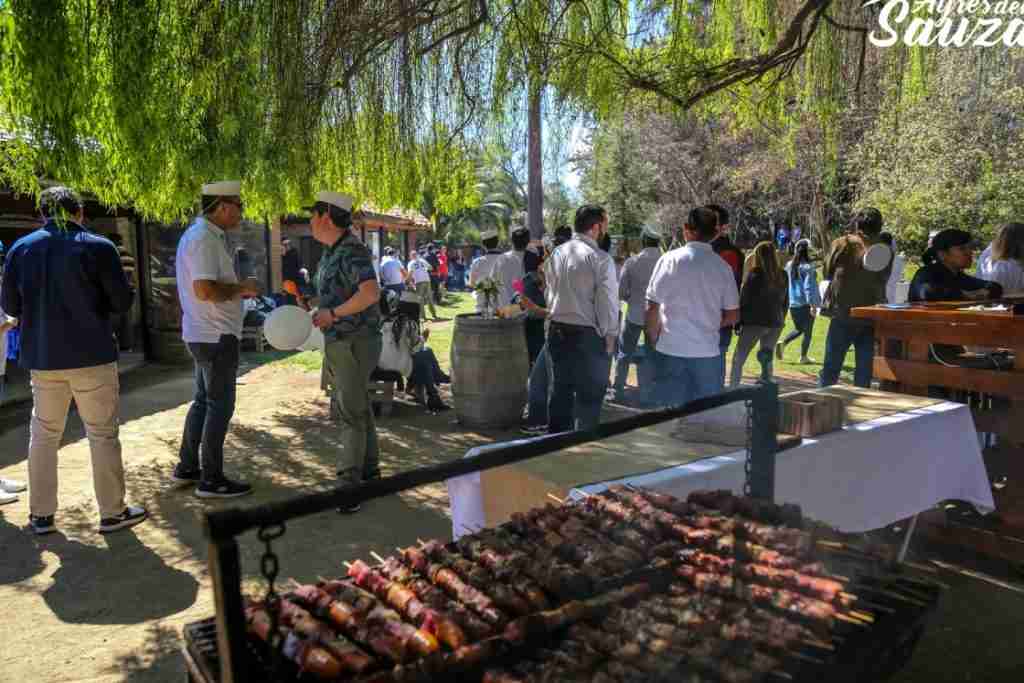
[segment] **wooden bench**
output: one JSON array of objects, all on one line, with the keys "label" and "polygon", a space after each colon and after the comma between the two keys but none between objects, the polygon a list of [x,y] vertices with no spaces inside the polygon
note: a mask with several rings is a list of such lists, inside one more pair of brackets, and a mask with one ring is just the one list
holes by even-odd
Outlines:
[{"label": "wooden bench", "polygon": [[264,352],[266,342],[262,325],[258,326],[249,326],[243,327],[241,343],[243,345],[247,342],[252,342],[255,350],[260,353]]}]

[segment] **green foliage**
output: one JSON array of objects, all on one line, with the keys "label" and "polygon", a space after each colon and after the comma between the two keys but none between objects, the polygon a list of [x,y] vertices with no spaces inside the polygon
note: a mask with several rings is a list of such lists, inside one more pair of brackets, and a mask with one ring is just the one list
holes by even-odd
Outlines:
[{"label": "green foliage", "polygon": [[472,198],[473,171],[460,136],[467,116],[464,97],[453,97],[453,88],[474,83],[472,67],[464,67],[446,48],[453,43],[472,55],[471,33],[430,49],[439,38],[471,21],[479,5],[452,0],[442,3],[451,11],[397,32],[389,17],[405,15],[408,2],[352,7],[318,1],[229,0],[213,3],[197,0],[112,2],[108,0],[14,0],[0,6],[0,126],[3,136],[0,171],[15,190],[35,192],[40,174],[91,192],[107,205],[132,204],[147,217],[173,219],[188,211],[202,182],[216,178],[241,177],[249,214],[260,217],[297,208],[322,186],[347,191],[380,205],[418,206],[424,185],[436,189],[436,206],[453,211]]},{"label": "green foliage", "polygon": [[984,69],[991,57],[979,51],[947,51],[930,57],[933,81],[926,94],[901,92],[895,88],[888,92],[880,114],[851,159],[851,167],[859,178],[859,205],[876,205],[886,218],[886,223],[909,254],[920,255],[925,248],[929,232],[951,227],[966,229],[987,242],[1001,223],[1014,219],[1019,220],[1024,208],[1024,84],[1012,68]]}]

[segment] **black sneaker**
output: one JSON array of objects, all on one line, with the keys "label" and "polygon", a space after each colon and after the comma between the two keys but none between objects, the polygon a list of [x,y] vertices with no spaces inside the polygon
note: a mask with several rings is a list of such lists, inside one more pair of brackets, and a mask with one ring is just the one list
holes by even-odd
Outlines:
[{"label": "black sneaker", "polygon": [[131,527],[144,521],[148,518],[148,513],[146,509],[140,507],[128,506],[120,514],[113,517],[102,518],[100,522],[99,529],[99,533],[108,533]]},{"label": "black sneaker", "polygon": [[200,482],[195,491],[196,495],[201,498],[227,498],[244,496],[252,493],[252,485],[241,482],[236,482],[226,478],[223,478],[212,482]]},{"label": "black sneaker", "polygon": [[433,396],[428,399],[427,406],[428,411],[436,413],[449,410],[451,408],[446,404],[437,396]]},{"label": "black sneaker", "polygon": [[171,475],[171,480],[177,484],[186,485],[191,485],[200,483],[201,479],[201,470],[186,470],[179,462],[175,467]]},{"label": "black sneaker", "polygon": [[356,504],[348,507],[341,507],[337,508],[337,512],[341,514],[353,514],[358,512],[362,509],[360,504]]},{"label": "black sneaker", "polygon": [[525,435],[536,436],[547,434],[548,430],[547,425],[527,425],[522,427],[520,431]]},{"label": "black sneaker", "polygon": [[29,514],[29,526],[35,535],[43,535],[55,532],[57,529],[55,525],[54,516],[38,516]]}]

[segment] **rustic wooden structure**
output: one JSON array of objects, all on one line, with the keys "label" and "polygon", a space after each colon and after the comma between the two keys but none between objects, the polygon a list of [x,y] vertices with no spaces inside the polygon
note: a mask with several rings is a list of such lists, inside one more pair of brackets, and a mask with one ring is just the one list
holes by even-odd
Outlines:
[{"label": "rustic wooden structure", "polygon": [[[929,387],[941,387],[1009,399],[1008,407],[975,410],[975,423],[979,432],[992,432],[1015,443],[1024,443],[1024,358],[1024,317],[1012,314],[1013,301],[1007,299],[1008,311],[988,311],[966,310],[977,303],[942,303],[914,304],[906,308],[879,306],[856,308],[850,312],[853,317],[875,321],[875,350],[873,376],[882,381],[885,388],[905,394],[927,395]],[[1008,371],[946,366],[931,360],[930,347],[935,344],[1006,348],[1014,352],[1012,366]]]}]

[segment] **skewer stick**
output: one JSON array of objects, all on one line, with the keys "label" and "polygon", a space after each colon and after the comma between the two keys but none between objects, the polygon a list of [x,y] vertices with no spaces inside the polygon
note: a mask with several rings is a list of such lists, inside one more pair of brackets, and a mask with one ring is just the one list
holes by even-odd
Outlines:
[{"label": "skewer stick", "polygon": [[873,610],[877,612],[881,612],[889,614],[893,614],[897,611],[893,608],[866,601],[861,600],[857,604],[866,608]]},{"label": "skewer stick", "polygon": [[551,493],[548,493],[547,496],[550,499],[554,501],[560,505],[564,505],[565,501],[564,499],[558,497]]},{"label": "skewer stick", "polygon": [[427,543],[423,540],[421,538],[417,538],[417,543],[422,547],[426,546]]},{"label": "skewer stick", "polygon": [[291,578],[288,585],[293,589],[295,589],[301,587],[301,583],[300,585],[294,578]]},{"label": "skewer stick", "polygon": [[844,583],[850,583],[851,579],[845,576],[836,574],[828,574],[826,578],[830,578],[837,581]]},{"label": "skewer stick", "polygon": [[397,547],[394,549],[400,554],[404,553],[404,549]]},{"label": "skewer stick", "polygon": [[829,651],[834,652],[836,648],[831,644],[823,641],[807,639],[800,641],[805,645],[816,649],[820,649]]},{"label": "skewer stick", "polygon": [[852,624],[866,629],[869,625],[859,620],[841,613],[836,613],[835,618],[846,623]]},{"label": "skewer stick", "polygon": [[820,666],[825,664],[824,660],[800,653],[791,651],[786,653],[786,656],[790,658]]},{"label": "skewer stick", "polygon": [[789,681],[793,680],[793,676],[787,672],[776,670],[769,672],[769,675],[784,679]]},{"label": "skewer stick", "polygon": [[344,561],[343,564],[346,568],[346,569],[350,569],[352,567],[352,563],[348,562],[349,561]]},{"label": "skewer stick", "polygon": [[859,600],[858,596],[854,594],[846,592],[839,592],[839,596],[844,599],[856,601]]},{"label": "skewer stick", "polygon": [[327,583],[330,581],[322,576],[318,575],[317,578],[320,583]]},{"label": "skewer stick", "polygon": [[383,564],[385,563],[385,559],[375,552],[374,551],[370,551],[370,555],[376,560],[377,560],[379,564]]},{"label": "skewer stick", "polygon": [[874,616],[867,613],[855,610],[849,610],[848,614],[858,619],[871,623],[875,622]]}]

